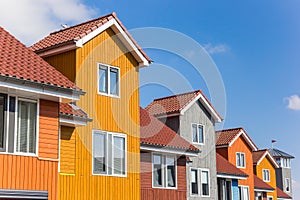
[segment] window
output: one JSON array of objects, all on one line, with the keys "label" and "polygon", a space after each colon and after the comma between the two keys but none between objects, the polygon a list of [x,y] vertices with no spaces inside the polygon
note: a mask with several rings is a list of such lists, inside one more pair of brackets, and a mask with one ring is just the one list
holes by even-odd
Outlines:
[{"label": "window", "polygon": [[37,150],[37,137],[38,103],[36,100],[32,100],[20,98],[4,94],[0,94],[0,151],[2,152],[11,153],[32,155],[36,154]]},{"label": "window", "polygon": [[[210,184],[209,186],[210,181],[209,170],[207,169],[197,169],[191,168],[190,175],[190,179],[191,195],[194,196],[199,196],[201,193],[201,196],[206,197],[208,197],[210,194]],[[200,185],[198,184],[199,182],[200,184]]]},{"label": "window", "polygon": [[281,159],[280,158],[276,158],[276,161],[279,166],[283,166],[281,164]]},{"label": "window", "polygon": [[98,64],[98,91],[100,94],[104,94],[112,96],[119,96],[119,68],[110,66],[108,65]]},{"label": "window", "polygon": [[126,136],[123,134],[113,133],[101,131],[93,131],[93,174],[105,175],[124,176],[126,175]]},{"label": "window", "polygon": [[270,182],[270,173],[269,169],[264,169],[262,170],[263,176],[263,181],[266,182]]},{"label": "window", "polygon": [[221,200],[232,200],[232,182],[228,180],[224,179],[222,179],[218,178],[218,199]]},{"label": "window", "polygon": [[25,153],[36,153],[36,137],[37,129],[36,131],[37,111],[37,106],[36,102],[25,100],[19,100],[18,103],[18,116],[17,127],[16,148],[16,152]]},{"label": "window", "polygon": [[199,188],[198,183],[198,170],[196,169],[191,169],[191,194],[194,195],[198,195],[198,186]]},{"label": "window", "polygon": [[263,196],[262,192],[255,192],[255,200],[263,200]]},{"label": "window", "polygon": [[290,179],[288,178],[285,179],[285,185],[286,183],[285,188],[286,193],[287,192],[290,192]]},{"label": "window", "polygon": [[282,161],[281,162],[282,165],[280,166],[286,168],[290,168],[290,159],[288,158],[281,158]]},{"label": "window", "polygon": [[204,142],[204,129],[203,125],[196,124],[192,124],[192,133],[193,141],[194,143],[198,143],[203,144]]},{"label": "window", "polygon": [[239,168],[245,168],[245,154],[243,153],[237,152],[236,155],[236,166]]},{"label": "window", "polygon": [[273,200],[273,197],[271,196],[267,196],[267,200]]},{"label": "window", "polygon": [[242,200],[249,200],[249,187],[247,186],[239,186],[239,199]]},{"label": "window", "polygon": [[153,187],[171,188],[175,188],[176,186],[176,161],[175,157],[157,154],[153,154],[152,156],[153,166],[152,177],[152,181]]},{"label": "window", "polygon": [[201,173],[201,178],[202,192],[202,196],[209,196],[209,172],[207,171],[202,170]]}]

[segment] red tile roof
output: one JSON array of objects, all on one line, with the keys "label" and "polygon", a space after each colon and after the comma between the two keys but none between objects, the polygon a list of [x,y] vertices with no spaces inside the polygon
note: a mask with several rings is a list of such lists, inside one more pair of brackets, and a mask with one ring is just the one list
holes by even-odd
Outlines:
[{"label": "red tile roof", "polygon": [[246,131],[242,128],[231,128],[233,129],[228,129],[224,130],[216,131],[216,144],[217,148],[219,146],[228,145],[238,136],[241,131],[242,131],[246,134],[242,137],[246,138],[246,141],[248,144],[253,150],[257,150],[257,147],[250,137],[247,135]]},{"label": "red tile roof", "polygon": [[254,151],[252,154],[253,160],[253,164],[257,164],[262,157],[266,152],[268,150],[257,150],[259,151]]},{"label": "red tile roof", "polygon": [[83,23],[76,25],[57,31],[51,33],[43,39],[36,43],[30,47],[33,51],[37,52],[56,47],[65,45],[66,44],[71,44],[81,39],[108,22],[112,19],[115,19],[121,27],[124,30],[131,40],[142,54],[147,60],[149,62],[151,62],[151,60],[146,54],[139,46],[126,29],[121,22],[116,16],[116,13],[112,13]]},{"label": "red tile roof", "polygon": [[195,90],[195,91],[179,94],[165,97],[156,99],[146,107],[146,110],[151,114],[155,116],[167,114],[178,113],[181,111],[191,102],[200,94],[201,94],[212,108],[221,120],[222,118],[212,105],[208,99],[206,97],[201,90]]},{"label": "red tile roof", "polygon": [[162,148],[160,147],[165,147],[174,149],[185,150],[196,152],[200,150],[188,142],[176,133],[171,129],[154,117],[149,114],[145,109],[141,108],[140,109],[140,123],[141,133],[140,140],[141,144],[155,146]]},{"label": "red tile roof", "polygon": [[229,129],[218,131],[216,131],[216,146],[229,145],[240,132],[241,130],[242,132],[243,128],[232,128],[234,129]]},{"label": "red tile roof", "polygon": [[217,172],[218,174],[222,174],[236,176],[247,177],[248,175],[237,168],[222,156],[220,154],[216,153],[216,162]]},{"label": "red tile roof", "polygon": [[10,34],[1,27],[0,28],[0,76],[10,77],[13,78],[51,86],[74,89],[79,90],[75,85],[75,84],[37,55],[29,49],[23,44]]},{"label": "red tile roof", "polygon": [[278,187],[276,188],[277,192],[277,198],[283,198],[288,199],[292,199],[292,197],[284,192],[279,188]]},{"label": "red tile roof", "polygon": [[60,114],[70,116],[74,116],[84,118],[88,118],[87,114],[82,110],[76,106],[74,105],[72,105],[68,103],[60,103]]},{"label": "red tile roof", "polygon": [[264,190],[262,189],[269,190],[274,190],[274,188],[270,186],[270,185],[266,183],[258,177],[255,175],[254,176],[254,188],[256,189],[260,189]]}]

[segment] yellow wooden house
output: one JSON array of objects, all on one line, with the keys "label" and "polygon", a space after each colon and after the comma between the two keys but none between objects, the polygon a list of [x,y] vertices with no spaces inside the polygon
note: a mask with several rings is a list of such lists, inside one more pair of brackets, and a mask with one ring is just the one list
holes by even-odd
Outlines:
[{"label": "yellow wooden house", "polygon": [[32,46],[30,48],[71,80],[87,94],[78,101],[61,108],[59,185],[58,198],[63,199],[81,200],[86,199],[115,199],[124,199],[135,200],[140,199],[140,145],[139,138],[140,134],[139,119],[139,68],[149,65],[151,61],[130,35],[114,13],[102,17],[54,32]]},{"label": "yellow wooden house", "polygon": [[[254,174],[261,180],[257,181],[259,185],[254,187],[258,190],[255,191],[255,195],[257,199],[276,200],[277,200],[276,179],[276,168],[278,168],[279,167],[277,163],[268,150],[259,150],[253,152],[253,166]],[[259,183],[259,181],[263,181],[267,187],[262,186],[264,185],[263,183]]]}]

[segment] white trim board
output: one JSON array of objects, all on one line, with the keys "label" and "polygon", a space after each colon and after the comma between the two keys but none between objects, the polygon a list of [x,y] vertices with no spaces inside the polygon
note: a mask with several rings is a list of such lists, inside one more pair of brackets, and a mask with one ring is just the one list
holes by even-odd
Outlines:
[{"label": "white trim board", "polygon": [[252,149],[253,151],[257,151],[258,150],[254,143],[252,142],[245,132],[241,129],[239,133],[239,134],[236,135],[234,139],[230,142],[228,146],[231,147],[238,138],[242,135],[245,139],[248,144]]},{"label": "white trim board", "polygon": [[259,165],[266,156],[268,156],[272,164],[277,168],[279,168],[279,167],[278,163],[274,160],[273,156],[271,156],[271,155],[266,149],[266,151],[256,164],[257,165]]},{"label": "white trim board", "polygon": [[150,151],[153,152],[166,153],[180,155],[184,155],[193,157],[197,157],[199,153],[187,152],[183,150],[175,150],[177,149],[172,150],[162,147],[161,148],[157,147],[146,147],[142,146],[142,145],[141,143],[140,150]]}]

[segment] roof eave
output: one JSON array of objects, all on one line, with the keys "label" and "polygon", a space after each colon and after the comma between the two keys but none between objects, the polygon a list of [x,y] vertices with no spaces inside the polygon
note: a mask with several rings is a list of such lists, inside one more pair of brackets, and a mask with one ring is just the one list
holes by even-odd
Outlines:
[{"label": "roof eave", "polygon": [[47,96],[51,96],[56,97],[63,99],[75,101],[80,99],[80,95],[84,95],[86,93],[82,91],[70,88],[60,87],[56,85],[50,85],[48,84],[31,81],[29,80],[19,79],[15,77],[7,76],[0,75],[0,87],[23,91],[30,92]]},{"label": "roof eave", "polygon": [[60,113],[59,116],[60,118],[59,119],[60,125],[65,126],[73,127],[82,126],[86,126],[87,124],[87,122],[91,122],[93,120],[91,119],[86,117],[82,117],[71,115],[64,114]]},{"label": "roof eave", "polygon": [[227,178],[231,179],[246,180],[248,176],[249,175],[240,175],[228,173],[222,172],[217,172],[217,177],[220,178]]}]

